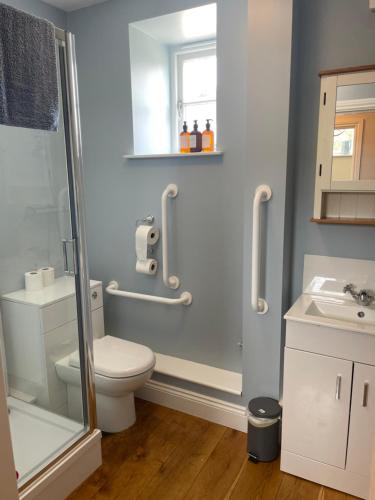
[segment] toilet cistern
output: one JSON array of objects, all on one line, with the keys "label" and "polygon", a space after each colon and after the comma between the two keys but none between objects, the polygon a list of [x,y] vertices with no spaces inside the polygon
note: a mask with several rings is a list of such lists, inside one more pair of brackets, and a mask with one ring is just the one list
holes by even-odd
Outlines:
[{"label": "toilet cistern", "polygon": [[362,288],[359,292],[355,292],[355,287],[353,284],[349,283],[349,284],[345,285],[343,289],[343,293],[350,293],[350,294],[359,305],[364,306],[369,306],[375,299],[375,295],[368,290]]}]

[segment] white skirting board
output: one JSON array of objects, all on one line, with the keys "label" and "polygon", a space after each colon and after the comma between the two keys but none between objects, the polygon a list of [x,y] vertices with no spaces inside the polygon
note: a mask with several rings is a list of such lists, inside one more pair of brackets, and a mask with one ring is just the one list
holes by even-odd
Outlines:
[{"label": "white skirting board", "polygon": [[156,364],[154,371],[158,373],[194,383],[239,396],[242,394],[242,373],[235,372],[218,368],[201,363],[194,362],[173,356],[155,353],[156,359]]},{"label": "white skirting board", "polygon": [[142,399],[210,421],[243,432],[247,432],[247,416],[245,407],[214,398],[202,395],[198,393],[155,381],[149,380],[143,388],[136,392],[136,396]]}]

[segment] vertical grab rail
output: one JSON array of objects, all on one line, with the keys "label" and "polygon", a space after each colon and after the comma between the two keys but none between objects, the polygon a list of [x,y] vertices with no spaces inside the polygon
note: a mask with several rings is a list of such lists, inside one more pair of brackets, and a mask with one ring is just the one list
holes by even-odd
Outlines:
[{"label": "vertical grab rail", "polygon": [[161,198],[162,204],[162,243],[163,265],[163,279],[165,286],[172,289],[176,289],[180,286],[180,282],[178,276],[169,276],[169,270],[168,243],[168,199],[172,198],[176,198],[178,194],[178,189],[177,185],[173,184],[169,184],[163,193]]},{"label": "vertical grab rail", "polygon": [[266,314],[268,310],[268,305],[265,299],[259,297],[260,279],[260,255],[261,251],[260,247],[261,243],[260,218],[260,207],[262,203],[270,200],[272,193],[271,188],[267,185],[261,185],[256,189],[253,204],[253,226],[252,249],[252,276],[251,303],[253,310],[260,314]]}]

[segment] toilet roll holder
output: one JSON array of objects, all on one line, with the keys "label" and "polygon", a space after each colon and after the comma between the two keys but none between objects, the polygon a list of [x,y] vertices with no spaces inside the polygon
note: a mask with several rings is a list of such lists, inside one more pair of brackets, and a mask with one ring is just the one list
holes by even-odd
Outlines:
[{"label": "toilet roll holder", "polygon": [[141,219],[137,219],[136,222],[136,227],[138,227],[141,225],[151,225],[154,223],[155,219],[156,218],[152,215],[149,215]]},{"label": "toilet roll holder", "polygon": [[[155,221],[155,217],[153,215],[149,215],[145,217],[140,219],[137,219],[136,222],[136,228],[137,228],[142,225],[149,225],[149,226],[153,225]],[[153,247],[149,247],[148,251],[151,255],[152,254],[154,253],[154,249]]]}]

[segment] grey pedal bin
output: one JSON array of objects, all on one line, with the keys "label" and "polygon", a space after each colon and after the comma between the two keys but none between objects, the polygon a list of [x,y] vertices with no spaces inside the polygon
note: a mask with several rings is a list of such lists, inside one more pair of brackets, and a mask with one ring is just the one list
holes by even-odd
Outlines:
[{"label": "grey pedal bin", "polygon": [[258,397],[250,401],[248,407],[248,452],[249,460],[255,462],[269,462],[274,460],[278,457],[280,449],[280,423],[282,410],[278,402],[274,399],[266,397]]}]

